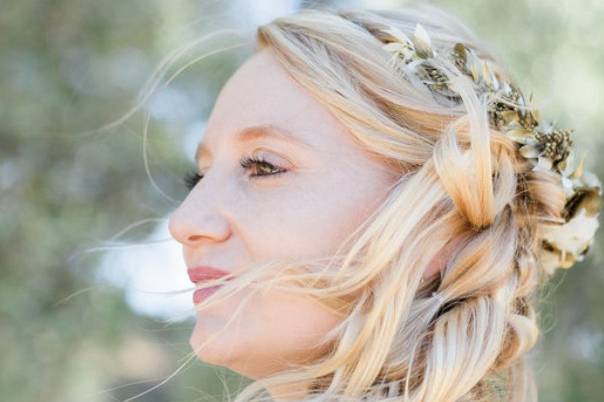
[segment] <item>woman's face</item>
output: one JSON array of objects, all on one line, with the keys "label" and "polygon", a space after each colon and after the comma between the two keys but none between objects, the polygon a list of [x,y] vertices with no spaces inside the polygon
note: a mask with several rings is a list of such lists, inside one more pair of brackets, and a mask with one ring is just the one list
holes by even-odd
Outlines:
[{"label": "woman's face", "polygon": [[[169,226],[172,236],[182,244],[187,267],[207,265],[237,273],[244,264],[278,258],[326,256],[334,253],[340,243],[375,209],[397,177],[353,142],[353,138],[329,111],[293,80],[278,63],[271,50],[264,49],[257,52],[238,69],[225,85],[216,102],[201,141],[205,151],[198,153],[197,166],[203,177],[171,216]],[[309,299],[272,290],[264,295],[257,291],[229,328],[225,326],[246,294],[240,292],[197,313],[197,322],[189,342],[200,359],[208,363],[227,367],[250,378],[260,378],[285,368],[285,362],[300,362],[308,358],[310,349],[323,334],[339,322],[339,318]],[[243,169],[239,161],[248,157],[263,159],[272,166],[253,165]],[[202,348],[198,348],[208,337],[218,331],[224,332]]]}]

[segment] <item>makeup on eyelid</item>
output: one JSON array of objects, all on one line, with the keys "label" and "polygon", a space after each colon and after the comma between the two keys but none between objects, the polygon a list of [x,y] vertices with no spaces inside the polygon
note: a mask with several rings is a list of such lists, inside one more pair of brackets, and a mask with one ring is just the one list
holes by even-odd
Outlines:
[{"label": "makeup on eyelid", "polygon": [[[252,156],[254,157],[244,157],[240,162],[240,166],[247,170],[253,166],[258,166],[269,167],[269,169],[274,171],[270,173],[254,174],[250,174],[250,177],[255,178],[260,178],[270,176],[276,176],[289,171],[289,170],[272,163],[262,157]],[[191,191],[200,180],[204,178],[204,174],[200,174],[195,171],[185,173],[183,180],[188,191]]]}]

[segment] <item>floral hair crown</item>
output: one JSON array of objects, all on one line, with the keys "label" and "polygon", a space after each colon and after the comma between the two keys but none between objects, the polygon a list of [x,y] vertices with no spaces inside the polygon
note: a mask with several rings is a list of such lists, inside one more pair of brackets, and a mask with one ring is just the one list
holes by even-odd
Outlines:
[{"label": "floral hair crown", "polygon": [[[550,273],[559,267],[568,269],[577,261],[581,261],[591,245],[598,226],[598,217],[601,204],[601,184],[597,176],[584,169],[584,156],[577,166],[573,167],[573,142],[570,136],[573,130],[555,128],[555,122],[544,123],[540,120],[539,112],[531,106],[532,96],[527,100],[518,88],[499,74],[491,61],[480,59],[474,51],[462,43],[455,43],[450,56],[456,67],[472,79],[477,93],[482,94],[488,92],[496,95],[497,101],[490,102],[488,112],[490,123],[517,143],[520,155],[530,161],[534,170],[551,171],[559,175],[567,198],[562,216],[565,222],[544,226],[540,232],[541,246],[539,258],[545,269]],[[461,103],[461,98],[449,84],[448,76],[442,72],[430,61],[436,54],[426,30],[418,22],[412,39],[394,26],[381,31],[390,38],[382,48],[393,54],[389,63],[396,67],[399,60],[434,93]]]}]

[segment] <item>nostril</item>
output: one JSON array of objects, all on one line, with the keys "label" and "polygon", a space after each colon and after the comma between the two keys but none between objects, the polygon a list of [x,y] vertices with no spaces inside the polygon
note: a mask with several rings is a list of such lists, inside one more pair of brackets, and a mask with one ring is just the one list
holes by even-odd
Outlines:
[{"label": "nostril", "polygon": [[198,235],[193,235],[188,237],[189,241],[196,241],[203,237],[204,236]]}]

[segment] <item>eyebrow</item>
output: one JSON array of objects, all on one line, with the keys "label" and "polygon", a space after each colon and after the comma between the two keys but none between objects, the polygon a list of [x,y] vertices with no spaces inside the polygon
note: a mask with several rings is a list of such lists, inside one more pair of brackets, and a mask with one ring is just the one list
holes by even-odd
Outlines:
[{"label": "eyebrow", "polygon": [[[260,125],[247,127],[239,131],[234,140],[241,142],[250,142],[262,138],[271,138],[296,144],[306,148],[312,149],[312,146],[286,129],[277,126],[272,124]],[[201,142],[197,147],[195,154],[195,160],[197,160],[204,154],[212,155],[211,153],[204,143]]]}]

